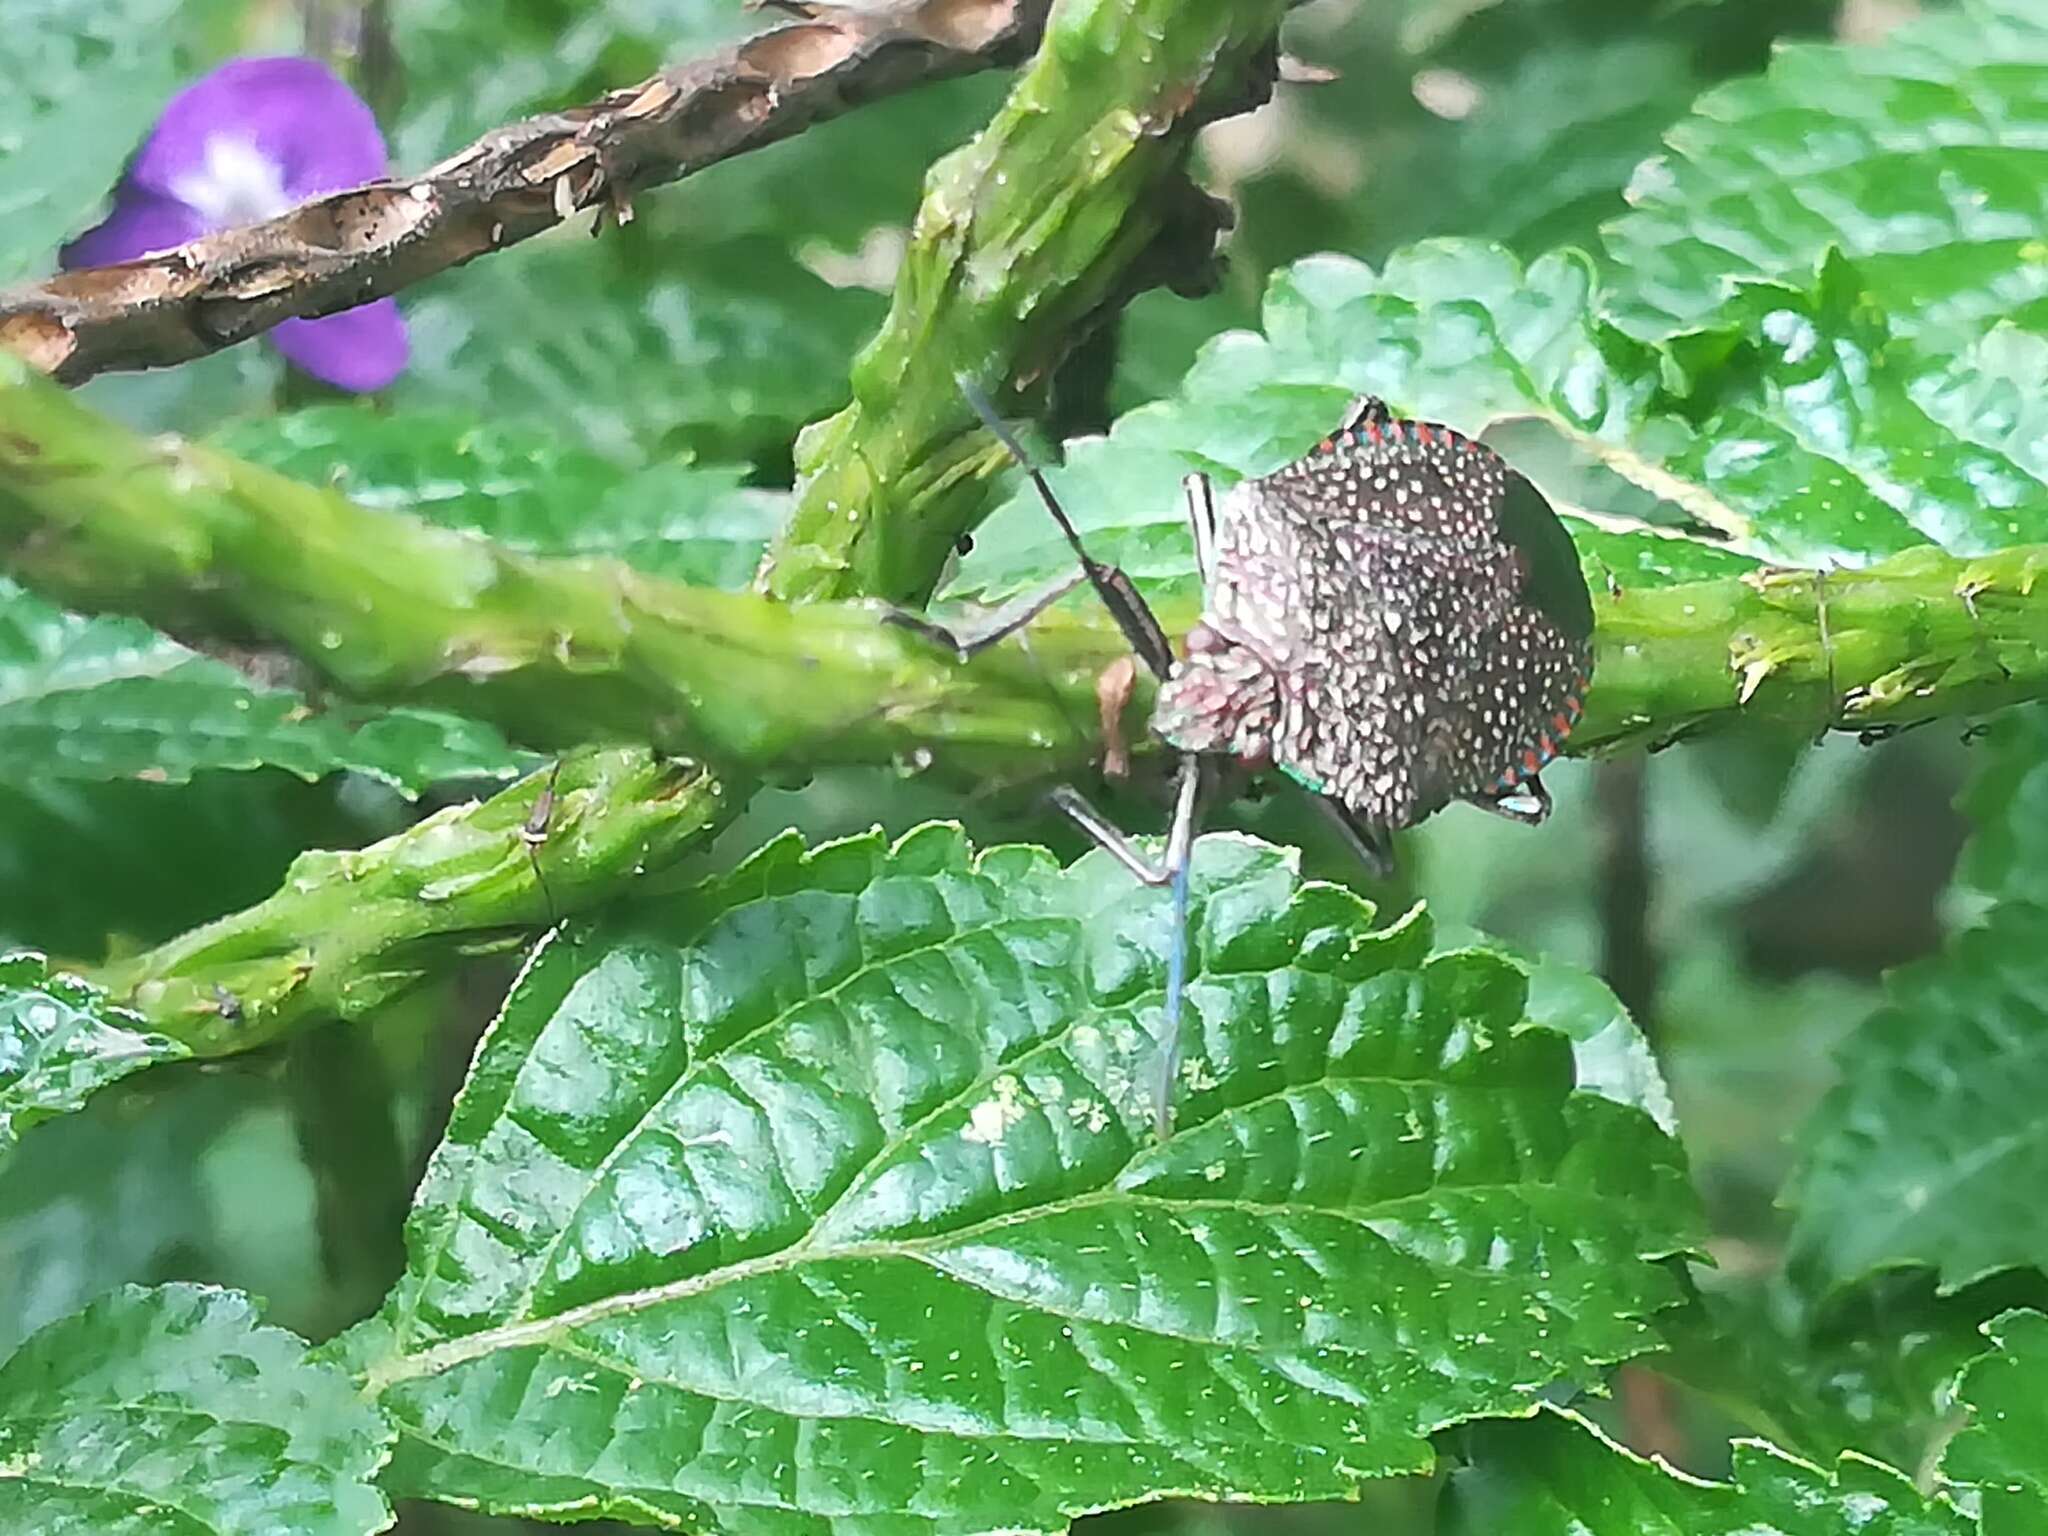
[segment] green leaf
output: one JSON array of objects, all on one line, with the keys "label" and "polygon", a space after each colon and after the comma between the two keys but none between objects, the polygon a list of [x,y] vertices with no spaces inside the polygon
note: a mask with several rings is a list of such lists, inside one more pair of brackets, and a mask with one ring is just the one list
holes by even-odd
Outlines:
[{"label": "green leaf", "polygon": [[69,614],[0,576],[0,780],[23,784],[59,778],[94,780],[129,778],[181,783],[202,770],[278,767],[310,780],[344,769],[363,773],[412,794],[450,777],[510,777],[523,762],[493,727],[436,711],[401,709],[383,712],[346,705],[315,712],[297,691],[259,686],[236,668],[188,650],[136,619]]},{"label": "green leaf", "polygon": [[2007,455],[2036,480],[2048,480],[2048,336],[2002,322],[1915,381],[1914,399],[1932,418],[1963,441]]},{"label": "green leaf", "polygon": [[[209,1188],[220,1189],[214,1145],[243,1109],[241,1099],[272,1086],[252,1074],[146,1073],[93,1098],[83,1110],[37,1128],[9,1157],[0,1184],[0,1292],[10,1303],[0,1314],[0,1359],[11,1353],[27,1336],[123,1283],[166,1280],[189,1274],[202,1263],[214,1275],[235,1266],[220,1263]],[[292,1204],[278,1196],[279,1171],[274,1161],[262,1173],[266,1212]]]},{"label": "green leaf", "polygon": [[[1807,564],[1858,564],[1931,542],[1965,555],[2048,538],[2048,492],[2013,409],[1987,427],[1969,424],[1973,391],[2019,396],[2011,347],[1995,359],[2009,371],[1996,385],[1898,344],[1860,271],[1833,259],[1809,290],[1754,285],[1724,308],[1720,325],[1660,357],[1625,339],[1604,319],[1589,267],[1576,253],[1546,255],[1525,268],[1502,248],[1447,239],[1400,250],[1378,271],[1344,257],[1311,257],[1275,275],[1265,298],[1262,335],[1230,332],[1205,346],[1175,399],[1143,407],[1118,420],[1107,438],[1075,442],[1050,480],[1099,558],[1115,561],[1154,593],[1188,588],[1194,573],[1179,483],[1188,472],[1208,473],[1220,488],[1288,463],[1329,432],[1354,394],[1379,394],[1403,413],[1502,438],[1502,448],[1565,516],[1595,590],[1735,575],[1766,559]],[[989,601],[1045,583],[1072,558],[1027,487],[997,511],[979,533],[949,595]],[[1675,536],[1718,529],[1724,543]]]},{"label": "green leaf", "polygon": [[[2048,26],[2008,14],[2016,0],[1908,28],[1885,50],[1792,46],[1765,78],[1717,90],[1676,135],[1665,178],[1646,177],[1611,242],[1639,289],[1598,294],[1584,258],[1552,252],[1522,267],[1506,250],[1467,240],[1431,240],[1392,252],[1379,271],[1339,256],[1310,257],[1272,276],[1260,336],[1226,334],[1205,347],[1176,399],[1126,415],[1105,441],[1075,443],[1055,484],[1098,549],[1157,592],[1190,584],[1193,554],[1181,525],[1178,478],[1198,470],[1224,484],[1278,467],[1326,434],[1351,393],[1379,393],[1404,412],[1477,432],[1528,416],[1561,441],[1546,455],[1511,455],[1560,508],[1712,528],[1744,554],[1790,563],[1860,563],[1930,541],[1965,555],[2048,537],[2043,437],[2027,408],[2048,370],[2048,344],[2016,325],[1983,337],[1988,324],[2048,288],[2028,105],[2048,77]],[[1046,581],[1067,559],[1049,520],[1020,493],[989,520],[952,595],[995,600]],[[1597,534],[1571,523],[1592,577],[1622,586],[1723,573],[1738,557],[1709,545],[1699,557],[1638,531]],[[1646,325],[1644,294],[1689,294],[1681,319]],[[1938,328],[1946,280],[1970,326]],[[1942,246],[1959,227],[1990,242],[1981,249]],[[1672,345],[1667,357],[1630,342],[1621,330]],[[1663,271],[1668,262],[1692,263],[1690,289]],[[1847,115],[1824,120],[1807,99],[1815,94]],[[1862,238],[1825,227],[1839,214]]]},{"label": "green leaf", "polygon": [[1651,529],[1620,529],[1566,514],[1563,520],[1578,550],[1588,579],[1595,589],[1625,590],[1642,587],[1656,587],[1737,576],[1757,569],[1757,560],[1726,547],[1673,532]]},{"label": "green leaf", "polygon": [[1629,1453],[1575,1414],[1547,1409],[1525,1424],[1483,1425],[1466,1435],[1468,1462],[1449,1479],[1440,1529],[1450,1536],[1691,1536],[1967,1536],[1977,1525],[1940,1497],[1922,1496],[1906,1474],[1851,1452],[1826,1471],[1758,1441],[1736,1443],[1730,1484],[1700,1481]]},{"label": "green leaf", "polygon": [[2048,707],[2038,704],[2005,712],[1989,723],[1976,747],[1975,772],[1960,804],[1975,829],[1958,869],[1961,880],[1994,897],[2048,907]]},{"label": "green leaf", "polygon": [[174,1531],[202,1536],[352,1536],[389,1529],[392,1512],[370,1480],[388,1452],[389,1430],[335,1369],[307,1361],[303,1342],[281,1329],[257,1325],[255,1306],[239,1293],[191,1284],[152,1289],[128,1286],[33,1334],[0,1368],[0,1528],[49,1536],[133,1536]]},{"label": "green leaf", "polygon": [[[1849,563],[1931,542],[1965,555],[2048,538],[2048,487],[1986,429],[1956,411],[1954,365],[1931,363],[1895,336],[1894,298],[1875,286],[1870,274],[1831,254],[1810,289],[1753,283],[1723,307],[1718,330],[1674,344],[1683,365],[1699,354],[1710,360],[1695,378],[1695,393],[1721,408],[1670,466],[1683,475],[1713,482],[1738,504],[1755,506],[1774,547],[1810,561],[1821,556]],[[1944,422],[1933,417],[1921,402],[1949,394]]]},{"label": "green leaf", "polygon": [[1709,1398],[1746,1427],[1809,1459],[1829,1460],[1852,1449],[1899,1467],[1923,1468],[1955,1431],[1957,1372],[1983,1352],[1986,1321],[2016,1307],[2048,1303],[2048,1277],[2033,1269],[2004,1270],[1970,1286],[1943,1294],[1932,1271],[1918,1268],[1883,1271],[1839,1292],[1821,1309],[1801,1309],[1774,1280],[1704,1293],[1686,1307],[1667,1310],[1657,1321],[1672,1352],[1658,1360],[1656,1368]]},{"label": "green leaf", "polygon": [[1828,0],[1653,0],[1619,8],[1607,0],[1453,0],[1432,5],[1411,0],[1316,31],[1305,17],[1292,37],[1294,48],[1339,70],[1345,85],[1286,104],[1303,128],[1278,147],[1278,158],[1322,195],[1305,226],[1330,245],[1373,259],[1416,239],[1455,234],[1495,239],[1530,255],[1561,244],[1591,245],[1602,222],[1625,211],[1623,191],[1636,165],[1659,149],[1660,136],[1705,88],[1729,76],[1761,70],[1778,36],[1830,33],[1836,7]]},{"label": "green leaf", "polygon": [[1987,1324],[1984,1330],[1997,1348],[1965,1371],[1957,1387],[1958,1397],[1971,1411],[1970,1425],[1955,1437],[1943,1458],[1942,1471],[1953,1480],[1974,1485],[1983,1502],[1982,1524],[1986,1536],[2037,1536],[2048,1527],[2048,1415],[2048,1317],[2036,1310],[2008,1312]]},{"label": "green leaf", "polygon": [[[1264,334],[1226,333],[1202,349],[1177,398],[1139,408],[1118,421],[1107,438],[1077,441],[1049,478],[1098,559],[1113,560],[1154,593],[1188,587],[1194,565],[1179,482],[1186,473],[1205,472],[1221,488],[1292,461],[1330,431],[1354,394],[1376,393],[1402,412],[1477,434],[1501,419],[1534,416],[1587,455],[1607,455],[1643,472],[1622,440],[1643,417],[1657,385],[1648,355],[1602,328],[1593,311],[1592,272],[1576,254],[1546,256],[1526,269],[1503,248],[1465,241],[1433,241],[1399,252],[1379,271],[1345,257],[1311,257],[1275,275],[1264,299]],[[951,595],[989,601],[1037,586],[1068,567],[1072,556],[1027,487],[990,517],[962,565]],[[1725,550],[1672,539],[1667,531],[1611,532],[1573,523],[1591,558],[1625,585],[1748,568],[1753,562]],[[1577,475],[1537,473],[1533,476],[1570,512],[1557,483],[1577,484]],[[1653,509],[1657,498],[1637,492],[1633,513]]]},{"label": "green leaf", "polygon": [[796,428],[841,403],[850,360],[883,309],[879,294],[832,287],[799,265],[784,244],[770,239],[727,239],[706,245],[656,193],[633,224],[592,243],[534,241],[452,273],[407,303],[413,361],[385,398],[396,412],[473,411],[479,398],[490,400],[492,421],[563,437],[625,464],[689,455],[711,462],[774,463],[787,456]]},{"label": "green leaf", "polygon": [[167,98],[229,43],[225,26],[236,8],[227,0],[42,0],[31,7],[11,8],[0,38],[0,285],[53,270],[59,245],[91,223]]},{"label": "green leaf", "polygon": [[1628,192],[1632,210],[1607,229],[1607,252],[1623,272],[1614,312],[1631,334],[1657,340],[1710,322],[1745,276],[1805,283],[1831,247],[1853,259],[1903,332],[1925,339],[1939,333],[1974,335],[2048,293],[2048,248],[2040,238],[2048,210],[2038,166],[2038,103],[2048,87],[2048,18],[2032,0],[1968,0],[1958,8],[1901,26],[1881,47],[1794,44],[1781,50],[1765,75],[1712,90],[1666,137],[1666,154],[1641,168]]},{"label": "green leaf", "polygon": [[[1499,73],[1458,72],[1474,86],[1478,105],[1468,118],[1428,133],[1409,175],[1417,181],[1432,173],[1437,177],[1434,204],[1405,199],[1398,204],[1432,227],[1410,229],[1410,237],[1456,233],[1483,236],[1532,255],[1564,242],[1589,242],[1602,221],[1625,210],[1621,192],[1638,163],[1658,147],[1658,135],[1691,101],[1704,82],[1695,70],[1696,49],[1687,37],[1646,30],[1644,34],[1561,39],[1522,52]],[[1496,14],[1532,13],[1544,8],[1521,4]]]},{"label": "green leaf", "polygon": [[730,590],[750,583],[768,539],[786,511],[787,494],[746,488],[744,468],[665,464],[635,471],[527,427],[486,422],[454,413],[419,412],[397,415],[361,405],[331,405],[240,423],[219,435],[225,450],[313,484],[331,485],[359,504],[408,513],[448,527],[474,530],[512,547],[548,555],[612,555],[651,573]]},{"label": "green leaf", "polygon": [[1866,1022],[1838,1053],[1842,1077],[1803,1132],[1804,1155],[1786,1196],[1797,1212],[1787,1260],[1807,1288],[1821,1291],[1880,1267],[1922,1263],[1935,1269],[1947,1288],[1965,1284],[2003,1266],[2039,1263],[2048,1231],[2036,1193],[2048,1176],[2048,912],[2021,903],[1996,907],[1983,927],[1962,934],[1944,954],[1892,973],[1889,1004]]},{"label": "green leaf", "polygon": [[93,1092],[155,1063],[183,1058],[190,1053],[182,1043],[150,1031],[141,1016],[110,1004],[103,991],[73,976],[51,973],[42,955],[19,952],[0,956],[0,1157],[4,1157],[30,1125],[79,1109]]},{"label": "green leaf", "polygon": [[[1379,394],[1402,412],[1479,434],[1495,423],[1534,417],[1565,450],[1545,467],[1519,451],[1512,456],[1569,516],[1589,489],[1605,501],[1593,512],[1671,521],[1686,515],[1672,497],[1748,535],[1749,513],[1722,500],[1713,464],[1688,480],[1664,469],[1694,438],[1690,426],[1648,415],[1659,384],[1654,360],[1599,321],[1590,269],[1576,254],[1545,256],[1526,268],[1500,247],[1447,239],[1399,251],[1380,272],[1346,257],[1314,256],[1276,274],[1265,297],[1263,335],[1230,332],[1205,346],[1177,396],[1123,416],[1107,438],[1075,442],[1051,481],[1098,558],[1114,560],[1154,593],[1188,588],[1194,576],[1179,481],[1190,472],[1208,473],[1220,488],[1287,463],[1329,432],[1354,394]],[[1751,569],[1755,560],[1663,527],[1617,527],[1604,517],[1568,519],[1595,586],[1664,584]],[[1072,559],[1051,522],[1032,496],[1020,491],[979,530],[950,595],[990,601],[1042,584]]]},{"label": "green leaf", "polygon": [[1860,1433],[1855,1443],[1867,1450],[1884,1450],[1900,1466],[1920,1466],[1948,1433],[1958,1400],[1957,1373],[1985,1351],[1985,1330],[1991,1319],[2022,1305],[2042,1305],[2048,1279],[2038,1268],[2001,1271],[1972,1285],[1943,1293],[1930,1270],[1885,1272],[1837,1297],[1815,1324],[1811,1355],[1813,1384]]},{"label": "green leaf", "polygon": [[1421,911],[1378,931],[1350,892],[1298,880],[1281,850],[1221,835],[1201,842],[1191,928],[1194,960],[1175,1136],[1153,1142],[1148,1091],[1168,907],[1099,853],[1065,871],[1035,848],[970,852],[956,828],[929,824],[891,847],[873,835],[804,852],[786,837],[704,891],[558,939],[532,962],[489,1035],[422,1187],[408,1235],[410,1269],[376,1321],[348,1337],[348,1357],[403,1433],[392,1490],[528,1514],[635,1517],[705,1529],[790,1532],[848,1520],[886,1531],[1056,1530],[1073,1514],[1175,1492],[1267,1499],[1342,1497],[1362,1478],[1430,1466],[1429,1433],[1473,1415],[1526,1411],[1544,1391],[1649,1345],[1647,1318],[1678,1296],[1664,1257],[1690,1245],[1695,1217],[1676,1148],[1642,1113],[1573,1089],[1569,1042],[1522,1020],[1522,977],[1500,958],[1471,951],[1432,958]]},{"label": "green leaf", "polygon": [[1669,1134],[1678,1133],[1675,1107],[1651,1046],[1604,981],[1557,960],[1538,960],[1529,967],[1528,1015],[1532,1022],[1562,1031],[1573,1040],[1579,1087],[1641,1109]]},{"label": "green leaf", "polygon": [[1303,254],[1302,237],[1375,261],[1417,239],[1456,234],[1496,239],[1530,254],[1561,244],[1590,245],[1600,221],[1624,211],[1622,191],[1634,166],[1657,149],[1660,134],[1713,81],[1762,68],[1779,35],[1830,33],[1837,6],[1830,0],[1653,0],[1621,7],[1603,0],[1404,0],[1344,14],[1308,12],[1289,24],[1289,48],[1341,76],[1335,89],[1282,92],[1256,168],[1240,193],[1249,208],[1233,241],[1233,268],[1258,260],[1265,269]]},{"label": "green leaf", "polygon": [[1564,962],[1473,933],[1468,942],[1515,965],[1524,975],[1528,991],[1524,1007],[1527,1022],[1561,1033],[1572,1041],[1577,1087],[1641,1110],[1668,1134],[1677,1135],[1677,1113],[1654,1051],[1609,986],[1601,978]]}]

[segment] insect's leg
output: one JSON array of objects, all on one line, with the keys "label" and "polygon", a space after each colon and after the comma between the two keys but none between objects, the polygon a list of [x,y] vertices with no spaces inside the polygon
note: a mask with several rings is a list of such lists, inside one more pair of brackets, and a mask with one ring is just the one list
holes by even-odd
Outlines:
[{"label": "insect's leg", "polygon": [[1360,395],[1352,401],[1338,427],[1340,433],[1355,431],[1370,424],[1384,427],[1393,420],[1392,412],[1386,403],[1376,396]]},{"label": "insect's leg", "polygon": [[1049,797],[1054,805],[1067,816],[1094,842],[1108,853],[1140,882],[1155,887],[1166,885],[1172,878],[1170,869],[1163,863],[1154,863],[1078,790],[1069,785],[1058,785],[1051,791]]},{"label": "insect's leg", "polygon": [[1160,623],[1128,577],[1120,568],[1094,560],[1042,475],[997,416],[987,398],[973,382],[962,375],[958,381],[971,408],[1025,472],[1077,558],[1082,571],[1136,653],[1156,676],[1164,680],[1171,672],[1174,660],[1171,645]]},{"label": "insect's leg", "polygon": [[1390,836],[1384,828],[1362,821],[1347,807],[1340,802],[1324,795],[1311,795],[1312,801],[1338,829],[1353,852],[1376,878],[1387,879],[1392,875],[1394,867],[1393,851]]},{"label": "insect's leg", "polygon": [[1202,774],[1200,757],[1186,753],[1181,760],[1174,809],[1164,861],[1155,864],[1144,856],[1102,813],[1069,785],[1054,789],[1053,802],[1099,845],[1145,885],[1171,887],[1171,922],[1161,1040],[1154,1085],[1155,1132],[1162,1138],[1171,1133],[1172,1089],[1180,1062],[1179,1033],[1184,1002],[1187,962],[1187,922],[1192,846],[1197,825]]},{"label": "insect's leg", "polygon": [[1212,581],[1217,553],[1216,505],[1212,483],[1207,475],[1193,472],[1183,479],[1183,491],[1199,576],[1206,588]]},{"label": "insect's leg", "polygon": [[534,876],[544,898],[548,915],[548,925],[551,929],[559,919],[539,857],[539,849],[548,840],[562,763],[559,757],[551,764],[545,784],[519,831],[520,840],[525,844]]},{"label": "insect's leg", "polygon": [[1086,573],[1077,571],[1061,577],[1041,589],[1019,596],[986,615],[950,627],[925,615],[895,608],[884,614],[884,622],[908,629],[952,650],[961,662],[1021,631],[1049,607],[1086,580]]},{"label": "insect's leg", "polygon": [[1514,789],[1466,797],[1469,803],[1520,824],[1532,826],[1543,824],[1553,808],[1550,795],[1538,776],[1531,774],[1523,777]]}]

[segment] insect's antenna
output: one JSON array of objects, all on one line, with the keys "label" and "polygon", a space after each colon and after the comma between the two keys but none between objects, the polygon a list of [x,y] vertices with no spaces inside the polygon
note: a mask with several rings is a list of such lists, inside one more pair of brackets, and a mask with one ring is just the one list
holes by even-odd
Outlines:
[{"label": "insect's antenna", "polygon": [[978,385],[963,375],[957,381],[967,402],[980,420],[1026,474],[1080,562],[1093,578],[1096,563],[1088,553],[1078,532],[1056,497],[1042,473],[1019,441],[995,412],[992,403]]},{"label": "insect's antenna", "polygon": [[519,835],[526,848],[536,881],[544,898],[548,914],[548,925],[551,929],[558,920],[557,910],[539,858],[539,849],[548,839],[562,763],[559,757],[552,764],[545,785],[520,829]]},{"label": "insect's antenna", "polygon": [[1089,582],[1132,647],[1159,679],[1170,675],[1174,662],[1171,645],[1156,617],[1122,570],[1094,559],[1037,466],[997,415],[986,394],[963,374],[955,379],[975,414],[1025,472],[1074,553]]}]

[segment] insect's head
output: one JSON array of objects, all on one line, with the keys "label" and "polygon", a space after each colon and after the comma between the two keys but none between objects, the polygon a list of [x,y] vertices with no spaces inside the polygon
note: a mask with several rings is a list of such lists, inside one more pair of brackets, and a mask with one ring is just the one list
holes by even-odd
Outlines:
[{"label": "insect's head", "polygon": [[1278,725],[1279,695],[1274,675],[1248,648],[1234,644],[1207,623],[1197,623],[1185,637],[1185,656],[1161,687],[1151,722],[1154,732],[1177,750],[1228,755],[1257,771],[1271,763],[1273,732]]}]

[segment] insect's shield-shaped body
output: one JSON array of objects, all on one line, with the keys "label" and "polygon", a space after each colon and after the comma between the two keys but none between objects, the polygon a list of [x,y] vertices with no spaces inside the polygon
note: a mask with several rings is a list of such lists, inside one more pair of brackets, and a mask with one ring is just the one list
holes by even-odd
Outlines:
[{"label": "insect's shield-shaped body", "polygon": [[1591,665],[1592,606],[1571,538],[1539,492],[1486,447],[1440,425],[1395,419],[1380,401],[1364,400],[1314,452],[1272,474],[1240,484],[1218,504],[1199,474],[1188,481],[1190,519],[1205,592],[1204,614],[1178,651],[1125,571],[1094,558],[1057,498],[971,380],[961,380],[969,404],[1024,468],[1076,558],[1078,574],[1027,595],[970,635],[918,615],[894,614],[891,620],[944,643],[963,659],[1017,630],[1085,579],[1161,687],[1151,726],[1180,753],[1173,815],[1162,860],[1138,847],[1070,785],[1053,791],[1054,802],[1144,885],[1170,887],[1173,913],[1153,1097],[1157,1134],[1170,1133],[1185,980],[1190,861],[1208,760],[1223,755],[1256,769],[1272,764],[1315,793],[1370,866],[1390,867],[1389,832],[1416,823],[1458,797],[1526,822],[1541,821],[1550,804],[1537,775],[1577,720]]},{"label": "insect's shield-shaped body", "polygon": [[1487,447],[1444,426],[1397,419],[1369,400],[1314,451],[1272,474],[1240,483],[1216,504],[1207,540],[1205,612],[1159,697],[1153,728],[1182,751],[1227,753],[1257,767],[1269,762],[1378,829],[1410,827],[1455,798],[1497,803],[1550,762],[1579,716],[1591,666],[1592,607],[1569,536],[1538,491]]}]

